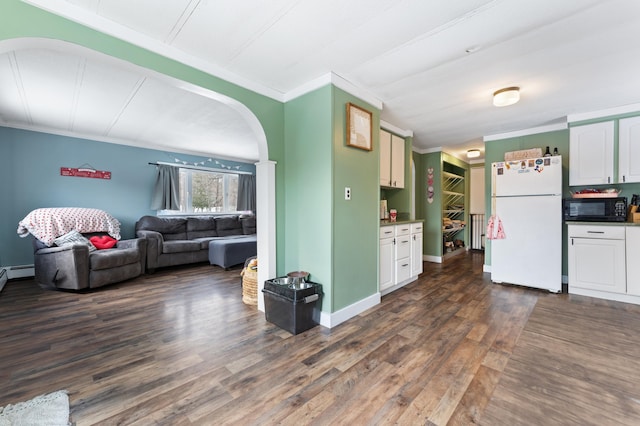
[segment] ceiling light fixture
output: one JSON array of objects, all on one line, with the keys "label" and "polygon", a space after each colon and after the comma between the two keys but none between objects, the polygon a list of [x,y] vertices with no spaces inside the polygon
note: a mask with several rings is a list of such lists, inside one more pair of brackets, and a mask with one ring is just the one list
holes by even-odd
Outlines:
[{"label": "ceiling light fixture", "polygon": [[493,106],[500,107],[512,105],[518,102],[520,98],[519,91],[519,87],[507,87],[494,92],[493,97]]},{"label": "ceiling light fixture", "polygon": [[480,156],[481,154],[480,150],[478,149],[472,149],[467,151],[467,158],[476,158]]}]

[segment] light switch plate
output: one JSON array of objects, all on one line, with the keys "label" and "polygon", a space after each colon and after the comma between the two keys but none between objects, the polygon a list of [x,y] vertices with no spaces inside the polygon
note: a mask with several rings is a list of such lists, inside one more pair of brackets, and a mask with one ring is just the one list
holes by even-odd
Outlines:
[{"label": "light switch plate", "polygon": [[345,200],[350,200],[351,198],[351,188],[349,187],[345,187]]}]

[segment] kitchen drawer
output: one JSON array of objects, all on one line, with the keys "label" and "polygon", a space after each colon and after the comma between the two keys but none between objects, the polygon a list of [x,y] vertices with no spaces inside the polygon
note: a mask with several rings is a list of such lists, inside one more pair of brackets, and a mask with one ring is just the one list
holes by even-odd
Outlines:
[{"label": "kitchen drawer", "polygon": [[395,229],[394,231],[395,226],[383,226],[381,227],[380,228],[380,233],[379,237],[380,239],[387,238],[392,238],[395,234]]},{"label": "kitchen drawer", "polygon": [[412,223],[411,226],[411,232],[412,234],[417,233],[421,233],[423,230],[423,223],[419,222],[421,223]]},{"label": "kitchen drawer", "polygon": [[399,236],[408,235],[411,233],[411,224],[407,223],[406,224],[396,225],[395,228],[395,236]]},{"label": "kitchen drawer", "polygon": [[396,238],[396,242],[395,255],[396,260],[402,259],[409,258],[411,253],[411,238],[410,234],[405,236],[401,236]]},{"label": "kitchen drawer", "polygon": [[625,240],[625,226],[604,226],[582,225],[568,225],[568,234],[569,238],[580,238],[603,239],[608,239]]},{"label": "kitchen drawer", "polygon": [[411,277],[411,263],[409,258],[404,259],[396,260],[395,278],[396,278],[395,282],[400,283],[407,280]]}]

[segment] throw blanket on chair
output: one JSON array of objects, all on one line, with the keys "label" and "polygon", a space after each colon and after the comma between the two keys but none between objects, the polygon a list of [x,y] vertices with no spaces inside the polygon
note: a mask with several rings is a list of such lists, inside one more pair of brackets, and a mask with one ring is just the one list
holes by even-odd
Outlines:
[{"label": "throw blanket on chair", "polygon": [[55,239],[70,232],[70,231],[75,230],[81,233],[106,232],[116,240],[120,240],[120,224],[118,220],[114,218],[109,214],[99,209],[81,208],[42,208],[31,211],[19,224],[17,231],[18,235],[24,238],[30,233],[36,238],[48,246],[53,245]]}]

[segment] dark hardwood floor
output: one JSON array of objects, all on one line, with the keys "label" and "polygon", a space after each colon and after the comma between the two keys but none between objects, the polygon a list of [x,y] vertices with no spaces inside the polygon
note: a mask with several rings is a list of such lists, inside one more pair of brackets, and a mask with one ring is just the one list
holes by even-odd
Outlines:
[{"label": "dark hardwood floor", "polygon": [[173,425],[264,424],[390,424],[463,425],[640,424],[640,306],[493,284],[482,270],[482,253],[472,253],[455,257],[442,265],[427,263],[420,280],[384,297],[381,304],[330,330],[319,326],[295,336],[265,321],[263,314],[241,302],[240,269],[226,271],[208,264],[168,269],[130,281],[83,294],[40,289],[32,280],[11,281],[0,294],[0,407],[59,389],[69,390],[72,421],[78,425],[153,424]]}]

